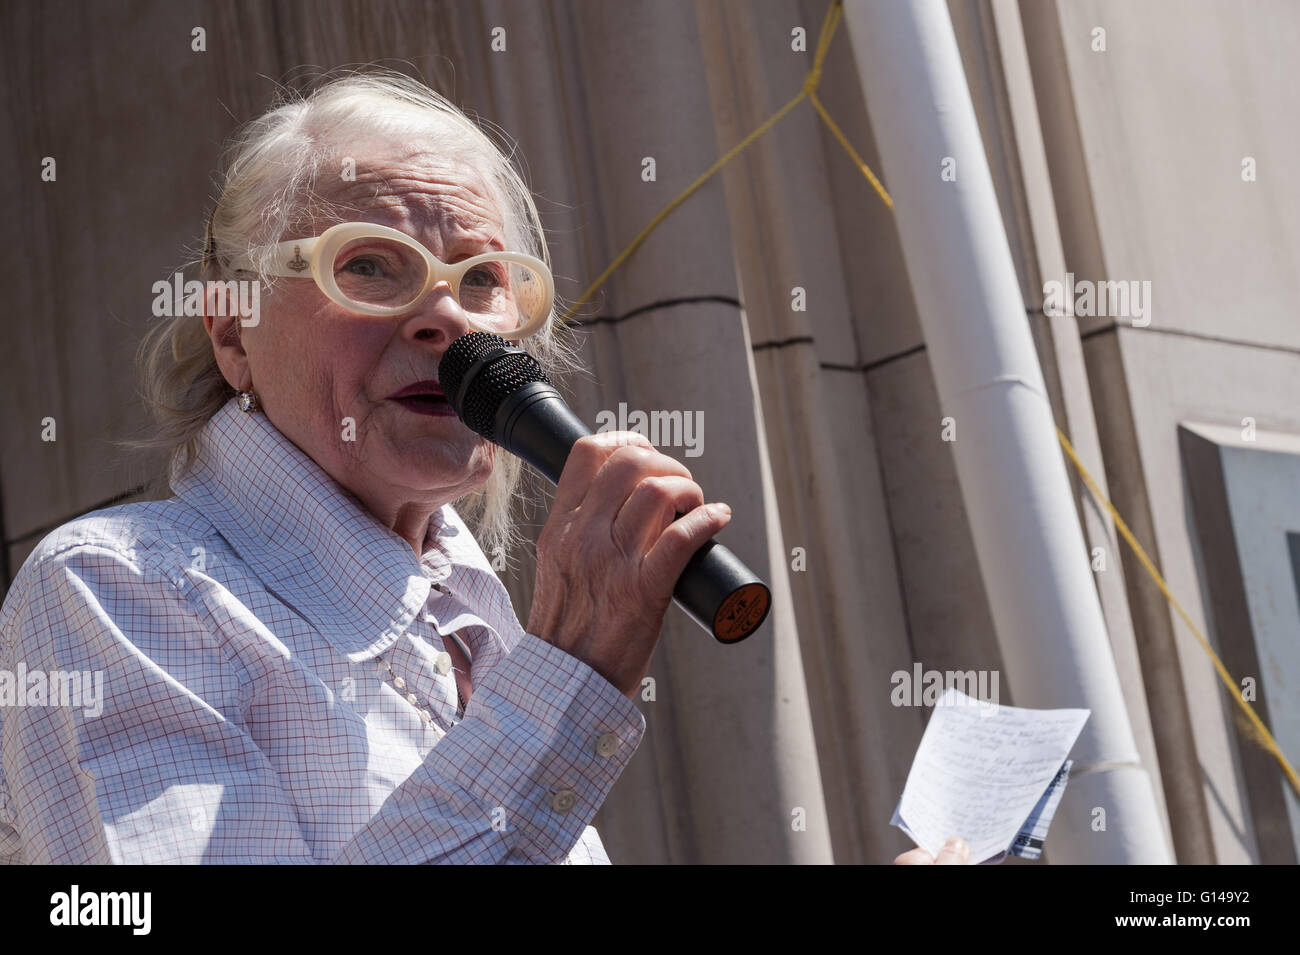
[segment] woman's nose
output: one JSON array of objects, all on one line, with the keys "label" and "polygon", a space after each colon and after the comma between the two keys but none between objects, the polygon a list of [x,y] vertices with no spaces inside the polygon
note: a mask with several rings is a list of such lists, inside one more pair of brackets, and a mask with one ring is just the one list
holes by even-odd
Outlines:
[{"label": "woman's nose", "polygon": [[436,284],[417,312],[407,319],[405,333],[420,341],[428,341],[442,348],[449,346],[451,342],[471,331],[467,316],[453,294],[449,283],[442,281]]}]

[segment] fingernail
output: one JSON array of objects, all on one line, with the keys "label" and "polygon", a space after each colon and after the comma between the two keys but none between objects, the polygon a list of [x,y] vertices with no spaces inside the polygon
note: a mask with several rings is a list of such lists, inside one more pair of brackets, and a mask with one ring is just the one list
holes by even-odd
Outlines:
[{"label": "fingernail", "polygon": [[969,858],[970,851],[970,847],[964,840],[959,837],[952,837],[944,843],[944,849],[957,851],[964,860]]},{"label": "fingernail", "polygon": [[710,505],[709,509],[712,515],[717,518],[730,517],[732,512],[729,506],[724,503],[717,503]]}]

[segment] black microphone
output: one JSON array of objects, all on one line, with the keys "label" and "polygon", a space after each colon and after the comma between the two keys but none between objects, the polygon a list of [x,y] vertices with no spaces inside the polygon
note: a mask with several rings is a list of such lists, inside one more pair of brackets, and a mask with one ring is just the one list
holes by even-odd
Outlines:
[{"label": "black microphone", "polygon": [[[528,462],[555,485],[575,441],[593,432],[572,412],[534,357],[513,343],[485,332],[472,332],[455,340],[440,360],[439,379],[444,394],[467,428]],[[674,588],[674,601],[721,643],[734,644],[751,635],[768,615],[771,599],[769,588],[729,550],[711,539],[692,556]]]}]

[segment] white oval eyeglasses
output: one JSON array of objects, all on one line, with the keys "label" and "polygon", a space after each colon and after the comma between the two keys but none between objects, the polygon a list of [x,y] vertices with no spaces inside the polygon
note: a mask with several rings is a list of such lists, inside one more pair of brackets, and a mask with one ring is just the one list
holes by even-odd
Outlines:
[{"label": "white oval eyeglasses", "polygon": [[[334,225],[317,237],[283,241],[253,252],[272,252],[266,272],[274,276],[313,278],[323,293],[338,305],[363,315],[394,316],[408,312],[422,302],[439,283],[446,282],[473,328],[516,341],[538,332],[550,316],[554,299],[553,277],[545,263],[530,254],[494,250],[450,265],[439,260],[421,243],[401,231],[373,223],[351,222]],[[231,268],[243,271],[256,271],[252,253],[231,258]]]}]

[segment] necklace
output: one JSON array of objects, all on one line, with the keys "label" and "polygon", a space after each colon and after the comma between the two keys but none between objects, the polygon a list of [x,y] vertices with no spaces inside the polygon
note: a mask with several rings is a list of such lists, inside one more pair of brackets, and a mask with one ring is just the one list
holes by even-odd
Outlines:
[{"label": "necklace", "polygon": [[[446,730],[436,723],[430,711],[432,707],[426,702],[422,704],[420,698],[408,688],[407,682],[393,670],[388,661],[382,655],[377,657],[387,670],[391,678],[392,684],[417,711],[423,721],[435,730],[439,739],[446,734]],[[448,670],[462,671],[450,665],[450,656],[444,652],[439,654],[435,660],[435,667],[444,673]],[[457,695],[459,707],[456,714],[457,719],[463,719],[466,707],[463,695],[457,685]],[[445,660],[446,669],[442,668]]]},{"label": "necklace", "polygon": [[439,739],[447,732],[434,721],[427,704],[422,705],[420,699],[412,692],[408,691],[406,681],[394,672],[391,666],[383,656],[378,656],[378,659],[388,671],[393,685],[418,712],[424,722],[433,728]]},{"label": "necklace", "polygon": [[[417,711],[424,722],[434,729],[439,739],[446,734],[445,730],[434,721],[431,711],[432,707],[427,701],[422,704],[420,698],[410,689],[406,680],[395,672],[388,661],[383,655],[377,655],[377,659],[385,668],[391,678],[392,684]],[[468,673],[454,666],[451,655],[444,650],[437,653],[434,658],[434,668],[442,675],[452,672],[464,675],[468,681]],[[466,700],[458,681],[453,675],[453,683],[456,688],[458,707],[455,715],[458,720],[463,719],[467,706]],[[465,644],[455,632],[450,637],[468,662],[472,659]],[[434,584],[439,590],[448,593],[442,586]]]},{"label": "necklace", "polygon": [[[382,654],[376,657],[384,666],[391,678],[393,685],[417,711],[423,721],[435,730],[439,739],[447,732],[435,722],[430,711],[432,707],[426,702],[422,705],[419,697],[409,689],[406,680],[397,674]],[[454,666],[450,654],[444,650],[437,653],[434,659],[434,667],[440,674],[445,675],[449,672],[462,673],[468,681],[470,674]],[[457,720],[463,719],[467,706],[466,700],[458,680],[453,676],[453,683],[456,688],[458,707],[456,714]],[[472,662],[472,658],[465,644],[455,632],[450,637],[467,660]],[[439,582],[433,582],[432,587],[441,593],[450,596],[452,591]]]}]

